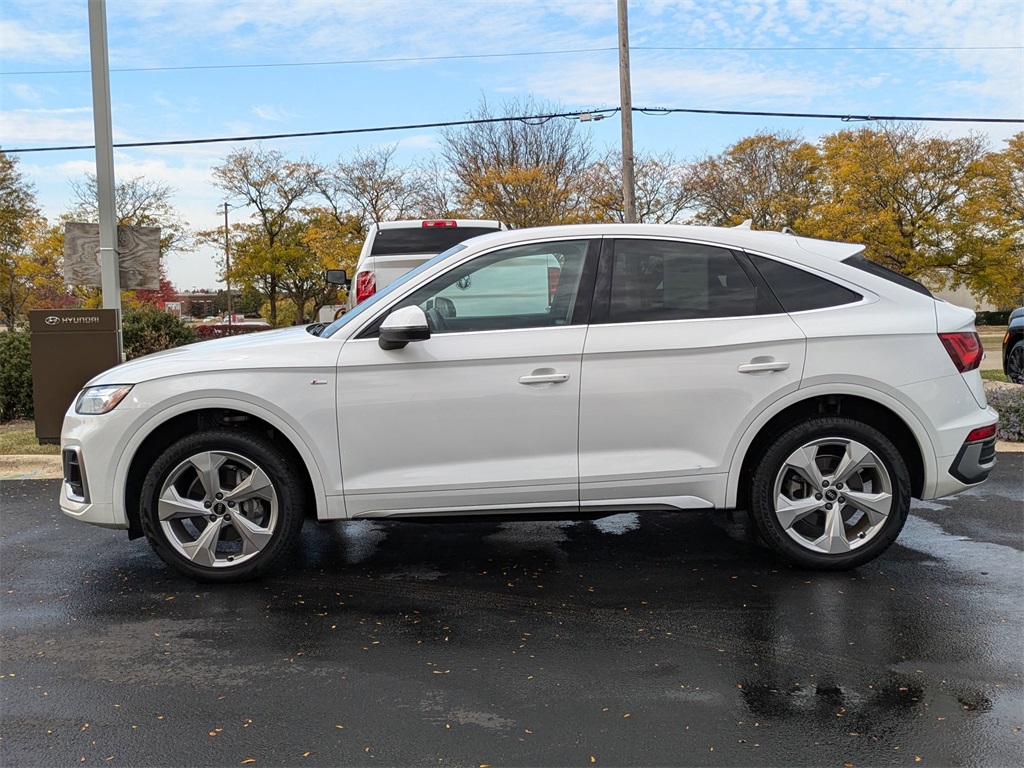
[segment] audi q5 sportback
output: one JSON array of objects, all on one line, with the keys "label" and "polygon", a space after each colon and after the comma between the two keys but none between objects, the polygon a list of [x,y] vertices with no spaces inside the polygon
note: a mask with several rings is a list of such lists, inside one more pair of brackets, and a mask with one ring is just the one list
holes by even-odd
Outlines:
[{"label": "audi q5 sportback", "polygon": [[64,421],[62,509],[73,518],[145,537],[167,564],[200,581],[233,581],[261,574],[298,539],[303,520],[512,518],[545,515],[596,517],[625,511],[747,509],[766,543],[801,568],[847,569],[874,559],[895,541],[906,519],[912,497],[933,500],[981,483],[994,467],[996,414],[987,404],[978,368],[982,354],[972,312],[935,299],[925,288],[864,258],[862,246],[806,239],[782,233],[661,225],[580,225],[498,232],[458,244],[391,283],[334,323],[203,342],[131,361],[99,375],[83,389]]}]

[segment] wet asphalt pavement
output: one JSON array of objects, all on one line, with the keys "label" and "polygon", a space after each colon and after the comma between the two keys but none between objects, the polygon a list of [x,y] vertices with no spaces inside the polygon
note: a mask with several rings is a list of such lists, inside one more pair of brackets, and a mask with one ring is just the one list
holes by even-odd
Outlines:
[{"label": "wet asphalt pavement", "polygon": [[743,517],[706,514],[621,515],[594,523],[306,524],[301,551],[260,583],[222,587],[200,586],[176,576],[139,540],[66,520],[57,508],[58,481],[0,481],[0,766],[348,766],[353,765],[490,766],[840,766],[849,765],[1014,766],[1024,765],[1024,607],[1024,454],[1003,454],[989,483],[953,499],[917,505],[899,542],[879,560],[852,573],[824,574],[792,570],[756,543]]}]

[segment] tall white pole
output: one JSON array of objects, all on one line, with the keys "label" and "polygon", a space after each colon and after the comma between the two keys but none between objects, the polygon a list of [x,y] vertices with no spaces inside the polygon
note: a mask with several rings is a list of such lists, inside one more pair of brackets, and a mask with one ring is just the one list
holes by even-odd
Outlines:
[{"label": "tall white pole", "polygon": [[622,147],[622,175],[624,218],[625,223],[635,223],[637,219],[636,211],[631,92],[629,54],[628,15],[627,0],[617,0],[619,40],[619,67]]},{"label": "tall white pole", "polygon": [[111,110],[105,0],[88,0],[88,11],[92,81],[100,246],[101,284],[103,308],[118,310],[118,344],[123,360],[123,347],[120,330],[120,318],[121,300],[117,243],[117,229],[113,159]]},{"label": "tall white pole", "polygon": [[233,303],[232,299],[230,271],[231,270],[229,244],[228,214],[229,206],[226,200],[223,205],[224,215],[224,227],[225,275],[227,294],[227,308],[229,320],[228,321],[229,327],[233,322]]}]

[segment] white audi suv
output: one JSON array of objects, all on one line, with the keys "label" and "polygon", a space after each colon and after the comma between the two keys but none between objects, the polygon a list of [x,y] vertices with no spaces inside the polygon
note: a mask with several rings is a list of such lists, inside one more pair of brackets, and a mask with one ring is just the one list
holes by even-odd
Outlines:
[{"label": "white audi suv", "polygon": [[166,563],[200,581],[231,581],[257,576],[298,540],[303,519],[463,519],[469,515],[504,519],[536,516],[599,517],[624,511],[746,509],[766,543],[799,567],[823,569],[853,568],[878,556],[898,538],[913,497],[933,500],[984,481],[994,465],[996,412],[987,405],[978,367],[983,353],[970,311],[933,298],[926,288],[865,258],[862,246],[745,229],[597,224],[503,231],[458,244],[381,289],[334,323],[203,342],[127,362],[91,380],[69,410],[64,421],[62,508],[72,518],[146,537]]}]

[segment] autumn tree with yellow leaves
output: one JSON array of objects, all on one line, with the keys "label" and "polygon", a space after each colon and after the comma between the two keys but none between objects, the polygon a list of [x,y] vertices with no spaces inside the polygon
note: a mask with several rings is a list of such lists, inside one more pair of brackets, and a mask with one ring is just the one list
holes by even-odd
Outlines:
[{"label": "autumn tree with yellow leaves", "polygon": [[1012,155],[991,155],[986,139],[977,135],[953,138],[934,134],[914,124],[884,124],[830,134],[822,139],[817,195],[800,230],[812,236],[865,244],[867,256],[880,264],[936,287],[968,286],[974,294],[1003,307],[1021,300],[1021,220],[1004,207],[1008,201],[1012,210]]}]

